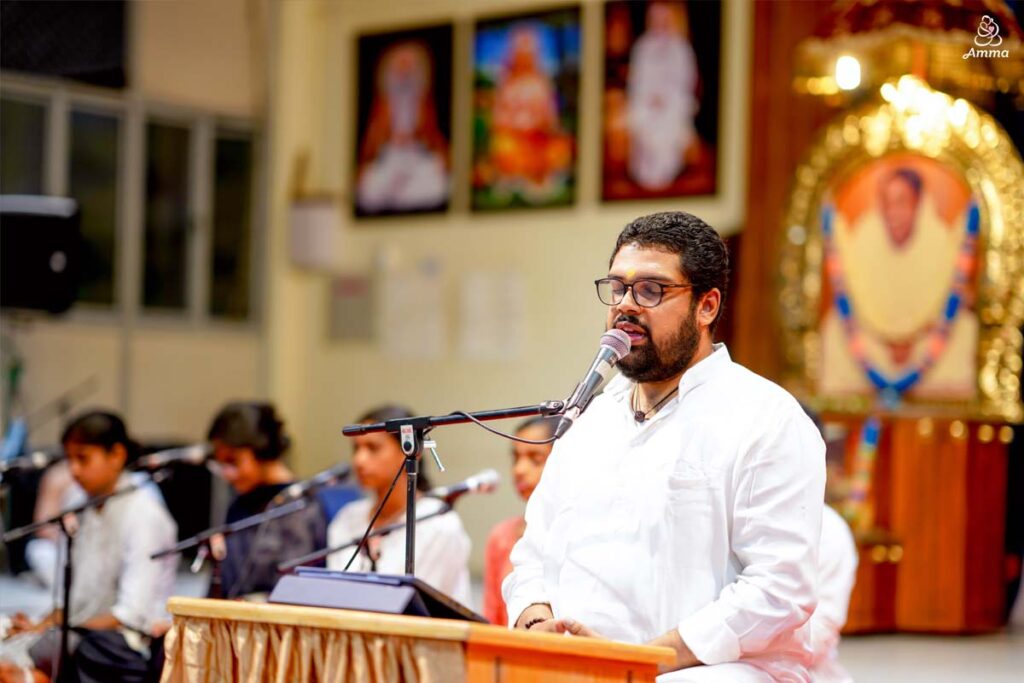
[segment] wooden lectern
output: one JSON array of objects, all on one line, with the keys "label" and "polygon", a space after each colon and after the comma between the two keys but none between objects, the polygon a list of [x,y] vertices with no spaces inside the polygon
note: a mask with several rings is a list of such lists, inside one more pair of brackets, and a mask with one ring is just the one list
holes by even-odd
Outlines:
[{"label": "wooden lectern", "polygon": [[341,610],[203,599],[172,598],[167,605],[175,621],[165,643],[166,657],[161,683],[190,683],[232,681],[370,681],[377,683],[427,681],[439,683],[598,682],[654,682],[658,665],[674,662],[672,649],[519,631],[478,623]]}]

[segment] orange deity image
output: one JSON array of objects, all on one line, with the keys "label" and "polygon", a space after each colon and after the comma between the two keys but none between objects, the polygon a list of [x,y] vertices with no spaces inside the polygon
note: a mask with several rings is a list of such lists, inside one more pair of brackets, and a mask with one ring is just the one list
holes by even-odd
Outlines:
[{"label": "orange deity image", "polygon": [[356,171],[355,204],[357,216],[444,210],[447,206],[450,194],[449,132],[451,49],[451,26],[409,32],[362,37],[360,41],[360,129]]},{"label": "orange deity image", "polygon": [[512,20],[493,20],[479,24],[475,47],[475,88],[473,198],[473,208],[487,209],[517,206],[546,206],[570,203],[574,197],[575,127],[575,108],[579,37],[578,17],[576,11],[558,11],[553,13]]}]

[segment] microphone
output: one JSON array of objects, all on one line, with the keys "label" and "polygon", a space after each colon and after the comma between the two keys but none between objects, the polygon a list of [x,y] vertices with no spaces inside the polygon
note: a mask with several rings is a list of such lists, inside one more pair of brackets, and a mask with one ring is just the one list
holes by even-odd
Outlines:
[{"label": "microphone", "polygon": [[563,413],[554,433],[556,440],[563,436],[587,407],[599,388],[607,379],[614,365],[629,353],[631,345],[628,335],[620,329],[610,329],[602,335],[600,347],[585,377],[577,386],[567,402]]},{"label": "microphone", "polygon": [[321,472],[306,480],[291,484],[276,495],[267,507],[273,507],[302,498],[322,487],[334,484],[348,478],[351,473],[351,466],[343,463]]},{"label": "microphone", "polygon": [[176,464],[184,464],[201,465],[212,455],[212,446],[207,443],[203,443],[182,447],[162,450],[138,458],[133,465],[133,469],[145,469],[150,470],[163,468]]},{"label": "microphone", "polygon": [[493,469],[487,469],[476,474],[459,483],[453,485],[437,487],[430,490],[424,495],[440,499],[450,506],[459,498],[468,493],[490,493],[496,490],[500,479],[499,473]]},{"label": "microphone", "polygon": [[44,469],[53,463],[63,458],[64,454],[62,449],[57,448],[53,449],[37,450],[27,455],[14,458],[4,461],[0,461],[0,475],[12,470],[35,470]]}]

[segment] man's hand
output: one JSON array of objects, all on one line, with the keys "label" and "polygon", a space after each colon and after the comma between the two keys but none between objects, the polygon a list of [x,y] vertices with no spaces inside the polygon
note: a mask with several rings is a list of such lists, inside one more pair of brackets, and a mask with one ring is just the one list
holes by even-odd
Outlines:
[{"label": "man's hand", "polygon": [[515,629],[525,629],[527,624],[537,619],[542,619],[543,621],[534,624],[530,629],[543,631],[551,629],[541,627],[553,620],[553,613],[549,604],[540,603],[531,605],[524,610],[519,617],[515,625]]},{"label": "man's hand", "polygon": [[683,640],[677,630],[673,629],[667,633],[654,639],[646,645],[666,647],[672,648],[676,654],[676,661],[673,666],[659,665],[659,673],[664,673],[703,664],[692,652]]},{"label": "man's hand", "polygon": [[516,628],[524,628],[526,624],[537,619],[543,619],[542,621],[536,622],[528,629],[532,632],[540,632],[558,634],[568,634],[581,637],[604,638],[600,634],[571,618],[555,619],[549,605],[544,604],[540,605],[532,605],[523,612],[516,624]]},{"label": "man's hand", "polygon": [[555,621],[555,633],[568,633],[574,636],[595,638],[602,639],[603,637],[588,627],[570,618],[565,618]]}]

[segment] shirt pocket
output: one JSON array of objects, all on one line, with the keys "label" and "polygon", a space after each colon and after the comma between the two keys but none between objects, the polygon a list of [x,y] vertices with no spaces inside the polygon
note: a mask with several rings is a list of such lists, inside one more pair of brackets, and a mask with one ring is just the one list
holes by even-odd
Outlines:
[{"label": "shirt pocket", "polygon": [[716,528],[714,521],[714,503],[716,488],[714,481],[701,473],[672,473],[666,480],[665,507],[665,529],[668,535],[664,540],[674,564],[679,567],[711,566],[713,548],[716,533],[724,533],[724,529]]},{"label": "shirt pocket", "polygon": [[711,479],[702,473],[690,471],[670,473],[666,481],[666,502],[670,512],[684,512],[689,508],[706,508],[710,511],[715,486]]}]

